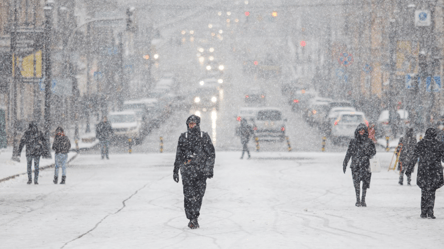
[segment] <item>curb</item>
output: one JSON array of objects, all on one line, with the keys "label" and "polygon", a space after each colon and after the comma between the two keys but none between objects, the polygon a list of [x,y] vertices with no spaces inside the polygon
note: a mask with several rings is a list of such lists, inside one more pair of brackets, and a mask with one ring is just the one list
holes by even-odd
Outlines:
[{"label": "curb", "polygon": [[[1,179],[0,178],[0,183],[3,182],[13,179],[22,175],[26,175],[28,173],[26,172],[27,173],[22,173],[14,175]],[[55,163],[45,166],[41,167],[39,167],[39,171],[45,170],[46,169],[55,167]],[[66,162],[68,163],[72,162],[79,154],[80,153],[77,153],[70,159]],[[32,172],[34,173],[34,169]]]}]

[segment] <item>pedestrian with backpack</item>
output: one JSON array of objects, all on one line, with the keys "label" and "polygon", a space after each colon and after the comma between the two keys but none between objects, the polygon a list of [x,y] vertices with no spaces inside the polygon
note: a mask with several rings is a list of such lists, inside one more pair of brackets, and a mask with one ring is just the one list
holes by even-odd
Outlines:
[{"label": "pedestrian with backpack", "polygon": [[46,141],[44,137],[42,132],[38,130],[37,123],[32,120],[29,125],[28,129],[21,138],[18,151],[16,156],[20,157],[22,149],[26,144],[26,148],[27,168],[28,180],[27,184],[32,184],[32,162],[34,159],[34,184],[38,184],[39,168],[40,157],[49,153]]},{"label": "pedestrian with backpack", "polygon": [[66,178],[66,165],[68,157],[68,154],[71,147],[71,144],[69,139],[64,133],[64,131],[62,127],[58,127],[56,130],[56,134],[54,140],[54,142],[52,148],[55,152],[55,173],[53,183],[56,184],[58,183],[58,173],[60,166],[62,169],[62,179],[60,183],[61,184],[65,184]]},{"label": "pedestrian with backpack", "polygon": [[215,160],[215,150],[210,137],[208,133],[200,131],[200,116],[192,115],[186,120],[187,132],[181,134],[179,138],[173,172],[173,178],[175,182],[179,182],[179,177],[178,173],[180,169],[182,179],[184,198],[184,204],[186,216],[189,219],[188,228],[195,229],[199,228],[198,218],[199,216],[203,198],[206,188],[206,180],[213,177],[213,171]]}]

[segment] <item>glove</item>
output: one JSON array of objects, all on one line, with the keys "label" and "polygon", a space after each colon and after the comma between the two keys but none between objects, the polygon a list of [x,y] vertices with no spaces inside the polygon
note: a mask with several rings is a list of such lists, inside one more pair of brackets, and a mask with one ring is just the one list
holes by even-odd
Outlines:
[{"label": "glove", "polygon": [[344,164],[343,167],[343,171],[345,175],[346,172],[347,164]]},{"label": "glove", "polygon": [[180,182],[179,181],[179,176],[177,172],[174,172],[173,174],[173,178],[176,183]]},{"label": "glove", "polygon": [[212,168],[208,170],[206,174],[207,178],[211,179],[212,177],[213,179],[213,169]]}]

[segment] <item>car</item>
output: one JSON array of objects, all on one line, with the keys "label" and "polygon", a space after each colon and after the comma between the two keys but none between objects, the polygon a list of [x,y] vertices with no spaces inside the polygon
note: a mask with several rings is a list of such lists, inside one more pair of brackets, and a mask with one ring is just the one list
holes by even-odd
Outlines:
[{"label": "car", "polygon": [[247,105],[250,106],[265,106],[266,102],[266,95],[265,91],[264,91],[259,88],[252,88],[246,92],[244,96],[245,96],[244,100]]},{"label": "car", "polygon": [[134,111],[142,124],[142,131],[143,135],[148,134],[150,130],[154,127],[160,127],[161,118],[164,114],[160,109],[158,100],[153,98],[144,98],[142,99],[130,100],[124,101],[123,110],[128,111]]},{"label": "car", "polygon": [[355,134],[354,134],[356,129],[359,124],[364,123],[368,126],[368,122],[363,112],[357,112],[343,111],[338,113],[338,115],[336,119],[331,126],[331,137],[334,144],[342,140],[340,139],[345,139],[349,140],[354,138]]},{"label": "car", "polygon": [[316,92],[310,90],[302,89],[303,90],[298,90],[296,91],[290,96],[289,103],[292,107],[292,111],[303,111],[307,109],[312,98],[316,97]]},{"label": "car", "polygon": [[202,108],[204,109],[209,108],[215,108],[217,111],[219,108],[219,103],[220,99],[219,92],[218,88],[213,84],[203,84],[198,87],[194,93],[193,102],[193,108],[199,109]]},{"label": "car", "polygon": [[274,108],[268,107],[270,108],[258,108],[256,113],[256,117],[254,119],[253,128],[255,137],[262,141],[279,139],[280,141],[284,141],[285,138],[286,124],[287,119],[284,118],[280,109]]},{"label": "car", "polygon": [[142,126],[141,122],[138,118],[136,112],[132,111],[124,111],[120,112],[113,112],[109,113],[107,117],[111,124],[114,135],[113,140],[121,140],[126,141],[129,139],[133,139],[138,145],[142,139]]},{"label": "car", "polygon": [[305,115],[308,122],[312,124],[321,125],[324,119],[327,115],[328,105],[330,103],[326,102],[315,102],[317,103],[310,105],[312,106],[308,108]]},{"label": "car", "polygon": [[[380,114],[380,115],[376,123],[375,130],[376,128],[376,136],[379,138],[385,135],[387,135],[391,133],[391,127],[389,124],[389,111],[387,110],[383,110]],[[408,111],[403,109],[399,109],[398,111],[397,109],[397,114],[399,114],[400,122],[398,125],[399,127],[398,134],[403,134],[405,130],[405,129],[409,124],[410,123],[409,119],[409,115]]]},{"label": "car", "polygon": [[207,76],[217,77],[218,78],[222,77],[224,73],[225,67],[223,64],[216,61],[208,61],[208,62],[205,67],[206,73],[207,71]]},{"label": "car", "polygon": [[236,116],[237,124],[235,130],[235,135],[238,136],[239,136],[240,123],[242,119],[245,119],[251,125],[255,124],[254,123],[254,120],[256,116],[257,110],[257,108],[251,107],[242,107],[244,108],[240,108],[237,115]]}]

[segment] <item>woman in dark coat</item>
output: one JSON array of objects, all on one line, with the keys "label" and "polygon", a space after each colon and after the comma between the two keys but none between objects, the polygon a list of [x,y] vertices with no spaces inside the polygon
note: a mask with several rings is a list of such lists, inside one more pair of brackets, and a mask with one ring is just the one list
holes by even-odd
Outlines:
[{"label": "woman in dark coat", "polygon": [[400,152],[399,163],[400,171],[399,184],[403,186],[403,177],[405,172],[407,179],[407,184],[411,186],[411,174],[417,161],[417,158],[414,158],[414,151],[417,144],[417,141],[413,128],[409,128],[406,133],[405,137],[402,137],[399,141],[398,148],[398,152]]},{"label": "woman in dark coat", "polygon": [[419,158],[417,181],[417,185],[421,188],[421,218],[428,218],[435,219],[434,212],[435,194],[436,190],[444,185],[443,170],[441,163],[444,158],[444,145],[439,142],[436,138],[437,133],[434,128],[429,128],[426,132],[424,139],[417,143],[414,153],[414,159]]},{"label": "woman in dark coat", "polygon": [[20,157],[21,151],[26,144],[26,148],[27,168],[28,180],[27,184],[32,184],[32,160],[34,160],[34,166],[35,170],[34,183],[38,184],[39,169],[39,165],[40,157],[45,155],[49,153],[45,138],[44,137],[42,132],[38,130],[36,122],[30,122],[28,130],[24,134],[20,141],[18,152],[18,157]]},{"label": "woman in dark coat", "polygon": [[[371,174],[369,167],[370,167],[370,163],[369,159],[373,157],[376,153],[376,149],[374,144],[372,140],[368,136],[368,130],[366,124],[360,124],[355,131],[355,138],[351,140],[343,163],[343,171],[345,175],[347,165],[351,157],[352,158],[352,162],[350,166],[352,173],[353,181],[355,189],[356,195],[356,206],[359,207],[361,206],[366,207],[366,203],[365,200],[367,188],[371,187],[370,186]],[[362,200],[360,197],[360,185],[361,181],[363,182],[362,187]]]}]

